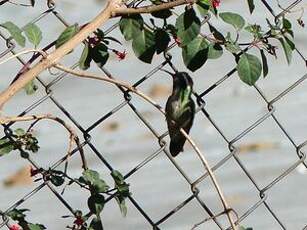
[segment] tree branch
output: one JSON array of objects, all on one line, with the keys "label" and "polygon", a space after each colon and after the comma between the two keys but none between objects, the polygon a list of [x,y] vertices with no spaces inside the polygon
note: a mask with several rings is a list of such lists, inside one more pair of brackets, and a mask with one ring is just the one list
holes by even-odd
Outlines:
[{"label": "tree branch", "polygon": [[123,8],[115,9],[117,10],[113,13],[113,17],[124,15],[135,14],[147,14],[158,11],[172,8],[178,6],[188,4],[192,4],[198,1],[196,0],[175,0],[177,1],[173,1],[165,3],[164,3],[157,5],[152,5],[144,6],[136,8]]},{"label": "tree branch", "polygon": [[41,72],[57,63],[61,58],[67,54],[84,40],[94,31],[110,18],[116,7],[112,0],[106,7],[92,22],[88,24],[82,29],[72,38],[66,43],[51,53],[45,58],[28,71],[21,75],[18,80],[17,80],[12,84],[5,90],[0,94],[0,110],[8,100],[12,97],[29,82],[41,73]]},{"label": "tree branch", "polygon": [[145,6],[137,8],[127,8],[123,7],[121,0],[110,0],[110,1],[105,8],[93,21],[89,23],[83,28],[72,38],[66,43],[51,53],[45,58],[19,77],[18,79],[0,94],[0,109],[2,109],[5,103],[12,97],[28,83],[41,73],[41,72],[57,63],[61,58],[67,54],[78,45],[84,41],[89,35],[103,24],[109,19],[113,17],[130,14],[151,13],[157,11],[170,8],[181,5],[196,2],[196,0],[179,0],[171,2],[164,3],[159,5],[154,5]]}]

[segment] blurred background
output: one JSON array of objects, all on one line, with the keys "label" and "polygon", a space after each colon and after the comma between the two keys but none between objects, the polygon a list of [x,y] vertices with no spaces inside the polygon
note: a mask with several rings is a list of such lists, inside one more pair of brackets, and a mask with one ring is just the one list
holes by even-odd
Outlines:
[{"label": "blurred background", "polygon": [[[215,174],[229,204],[242,219],[239,223],[254,230],[301,229],[307,224],[306,169],[296,151],[300,145],[302,154],[307,136],[307,86],[305,81],[306,63],[297,52],[293,53],[292,64],[288,66],[282,48],[276,42],[278,59],[268,55],[269,75],[259,80],[256,87],[250,87],[241,82],[237,74],[224,77],[236,64],[232,55],[227,52],[218,60],[210,60],[199,70],[191,74],[194,80],[194,92],[201,93],[218,82],[218,86],[204,97],[206,113],[197,112],[191,135],[212,166],[217,167]],[[134,200],[127,201],[128,212],[126,217],[122,217],[116,201],[112,200],[106,204],[102,216],[105,229],[139,230],[152,229],[152,223],[159,223],[159,229],[178,230],[191,229],[195,224],[210,216],[200,203],[198,198],[215,214],[221,213],[223,208],[216,192],[208,177],[196,183],[200,193],[172,215],[167,214],[192,195],[190,185],[178,170],[178,166],[193,183],[206,172],[189,144],[185,144],[185,151],[172,162],[164,152],[151,128],[160,136],[167,131],[165,119],[155,108],[135,95],[127,102],[119,89],[110,84],[67,76],[61,78],[58,72],[51,74],[47,70],[38,77],[51,93],[46,94],[46,89],[40,82],[35,81],[39,88],[35,94],[27,97],[24,91],[19,92],[5,107],[2,113],[6,115],[17,115],[30,106],[29,114],[51,113],[58,116],[74,127],[82,139],[84,130],[89,130],[91,144],[84,148],[89,167],[99,172],[107,182],[112,183],[108,169],[99,158],[99,154],[115,169],[126,175],[148,157],[152,157],[145,165],[127,178]],[[104,68],[117,79],[133,84],[144,76],[149,77],[137,87],[164,107],[172,87],[172,79],[165,73],[156,69],[164,60],[159,56],[155,56],[151,65],[143,63],[136,58],[131,48],[131,43],[124,40],[117,27],[109,33],[121,41],[122,45],[112,43],[112,48],[127,52],[126,60],[119,61],[113,52]],[[0,158],[0,210],[5,211],[38,185],[29,174],[29,163],[16,151]],[[28,219],[43,224],[49,229],[63,229],[74,220],[60,217],[70,214],[48,188],[44,188],[18,207],[29,208]],[[63,128],[50,121],[43,121],[34,130],[41,148],[32,158],[42,167],[48,168],[65,154],[68,147],[68,137]],[[77,23],[81,25],[89,21],[101,11],[106,1],[84,1],[62,0],[56,2],[55,10],[69,24]],[[0,22],[12,21],[21,27],[47,10],[46,1],[37,1],[35,8],[6,4],[0,6]],[[274,18],[260,1],[255,1],[256,9],[251,17],[246,2],[227,0],[222,0],[219,11],[232,11],[240,14],[250,23],[266,24],[265,20]],[[43,35],[42,47],[55,40],[66,27],[53,13],[49,13],[35,23],[42,29]],[[62,197],[75,209],[87,211],[87,195],[76,186],[69,186]],[[19,60],[15,59],[0,66],[0,91],[5,90],[22,66]],[[303,56],[307,53],[306,39],[307,35],[306,29],[299,26],[296,21],[302,11],[288,15],[294,27],[296,46]],[[71,177],[78,178],[82,172],[80,157],[76,154],[71,158],[68,172]],[[217,219],[219,226],[211,219],[196,229],[226,229],[229,225],[224,215]],[[60,62],[69,67],[77,62],[84,46],[80,46],[67,56]],[[186,71],[179,49],[175,48],[170,51],[177,69]],[[232,31],[230,26],[213,17],[210,22],[223,32]],[[112,19],[100,29],[106,30],[117,23],[118,19]],[[0,38],[0,53],[7,51],[6,40]],[[282,97],[278,96],[298,80],[302,81]],[[273,111],[268,111],[268,103],[277,97]],[[229,142],[235,146],[237,153],[233,157],[229,148]],[[99,68],[92,64],[89,71],[103,74]],[[27,127],[29,122],[14,124],[12,128]],[[278,12],[277,1],[269,1],[272,8]],[[248,42],[251,38],[244,31],[241,39]],[[134,201],[141,207],[150,221],[138,210]],[[280,1],[283,6],[288,6],[292,1]],[[208,26],[202,26],[202,32],[208,33]],[[106,119],[100,119],[110,112],[114,112]],[[17,52],[22,49],[17,46],[13,51]],[[249,52],[259,55],[255,49]],[[305,0],[300,6],[307,6]],[[23,55],[25,61],[30,55]]]}]

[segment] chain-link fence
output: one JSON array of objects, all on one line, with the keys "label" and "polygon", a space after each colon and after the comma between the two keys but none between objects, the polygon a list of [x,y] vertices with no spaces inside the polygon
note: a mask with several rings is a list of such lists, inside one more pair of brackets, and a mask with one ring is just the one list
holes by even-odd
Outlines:
[{"label": "chain-link fence", "polygon": [[[265,216],[269,224],[261,229],[295,229],[291,226],[305,227],[302,221],[288,227],[287,215],[302,216],[307,224],[307,216],[296,210],[298,204],[301,210],[305,210],[304,198],[297,191],[305,191],[303,184],[291,181],[291,173],[302,166],[307,167],[305,160],[306,156],[303,150],[307,141],[288,131],[291,127],[278,116],[278,103],[290,95],[292,101],[297,99],[291,94],[300,90],[307,75],[299,76],[294,83],[290,83],[286,88],[277,87],[271,90],[279,93],[275,95],[265,92],[261,86],[256,85],[248,90],[253,92],[248,100],[260,107],[268,109],[255,116],[246,114],[243,108],[237,117],[232,119],[234,123],[227,127],[216,109],[207,105],[216,91],[227,90],[230,79],[236,78],[236,69],[232,68],[218,80],[209,84],[202,84],[198,81],[206,81],[205,77],[194,79],[195,89],[194,95],[198,105],[198,111],[193,129],[209,123],[215,139],[219,139],[217,144],[228,148],[218,160],[209,160],[213,170],[221,184],[221,189],[227,194],[224,184],[234,183],[240,176],[245,178],[241,185],[251,187],[249,196],[253,202],[247,207],[236,208],[230,200],[231,210],[224,210],[216,195],[206,196],[209,191],[212,195],[213,184],[208,180],[209,174],[195,164],[195,168],[188,167],[182,158],[174,159],[168,153],[168,140],[166,136],[165,119],[161,114],[152,120],[153,107],[148,107],[149,113],[144,113],[142,101],[122,87],[118,87],[118,92],[114,93],[112,87],[112,98],[99,99],[99,94],[92,98],[67,88],[67,73],[42,73],[49,74],[46,78],[38,76],[40,90],[33,99],[33,103],[25,108],[19,115],[35,114],[40,107],[48,111],[49,106],[56,106],[60,111],[58,116],[72,123],[80,136],[80,145],[69,154],[73,157],[82,147],[87,158],[91,156],[96,165],[98,160],[102,163],[98,171],[104,172],[115,169],[125,172],[125,180],[135,176],[139,180],[147,181],[147,190],[140,190],[131,183],[132,187],[128,212],[133,212],[135,217],[139,215],[142,219],[134,217],[138,223],[129,229],[157,229],[169,229],[165,223],[175,221],[180,216],[180,224],[173,229],[185,229],[181,223],[191,227],[198,222],[203,221],[198,229],[231,229],[226,217],[227,211],[235,215],[235,224],[262,226],[254,221],[249,224],[249,217],[254,215]],[[292,156],[281,164],[288,167],[273,168],[264,173],[270,174],[269,181],[263,183],[261,176],[253,174],[253,158],[246,158],[240,155],[244,146],[249,143],[248,137],[256,130],[265,129],[275,135],[287,140],[280,148],[286,148],[287,154]],[[116,68],[101,68],[102,73],[111,78],[116,77],[129,81],[137,79],[132,85],[137,88],[148,87],[153,79],[160,79],[163,74],[160,70],[167,67],[171,58],[177,69],[183,69],[177,64],[176,54],[172,54],[172,48],[176,47],[176,42],[169,46],[169,59],[163,60],[156,58],[145,74],[132,65],[121,71],[119,61]],[[35,188],[12,203],[9,199],[2,207],[7,208],[0,211],[4,221],[0,226],[5,228],[7,221],[6,215],[9,211],[31,202],[42,189],[46,197],[53,193],[59,203],[62,203],[73,215],[78,206],[47,181],[39,182]],[[127,130],[119,128],[117,134],[110,134],[110,137],[98,135],[97,131],[117,115],[123,113],[119,116],[123,123],[131,119],[131,114],[136,115],[139,127],[131,127]],[[287,202],[286,209],[291,210],[292,214],[279,213],[279,209],[270,203],[270,191],[277,187],[277,192],[283,189],[276,184],[285,182],[290,177],[291,183],[282,186],[290,186],[288,195],[301,201],[296,205],[285,197],[278,197],[280,203]],[[144,129],[146,127],[145,135],[135,139],[129,139],[130,144],[122,143],[121,154],[111,159],[108,148],[99,143],[99,138],[107,138],[110,142],[125,136],[129,136],[131,131],[137,133]],[[65,20],[65,12],[58,11],[55,4],[50,4],[49,8],[31,21],[44,25],[46,20],[67,26],[76,23]],[[281,14],[285,14],[302,1],[294,1],[283,9],[268,1],[262,0],[261,3],[268,12],[265,16],[278,18]],[[176,171],[172,175],[181,175],[173,180],[184,181],[184,188],[172,184],[170,190],[164,190],[163,180],[169,175],[158,174],[154,171],[163,171],[162,167],[175,167]],[[14,41],[7,36],[4,32],[0,31],[1,42],[0,47],[0,58],[5,58],[9,54],[15,54],[19,52]],[[68,101],[78,100],[78,96],[83,98],[83,102],[87,100],[88,105],[78,107],[79,111],[90,108],[98,111],[99,118],[92,116],[84,117],[78,115],[78,111],[72,111]],[[38,163],[29,156],[28,161],[36,168],[46,168],[57,169],[65,164],[67,155],[62,145],[64,155],[59,159],[46,165]],[[293,69],[306,64],[303,47],[296,46],[296,51],[303,62],[294,63],[287,71],[292,75],[296,75]],[[261,155],[259,162],[274,161],[277,166],[279,157],[275,154],[274,156]],[[11,137],[13,128],[19,125],[12,123],[3,126],[6,137]],[[118,33],[118,24],[110,24],[108,28],[103,28],[106,34]],[[218,175],[226,168],[228,164],[237,172],[233,175],[222,174],[228,179]],[[223,110],[231,115],[241,104],[234,103]],[[299,123],[299,113],[292,109],[287,116]],[[157,207],[144,206],[143,201],[150,198]],[[62,101],[63,91],[71,95],[71,100]],[[113,217],[110,229],[125,229],[116,227],[116,218]],[[185,194],[175,201],[171,201],[178,191]],[[49,213],[48,217],[56,220],[61,217],[56,213]],[[21,57],[16,57],[22,68],[27,61]],[[125,168],[119,168],[118,158],[125,162]],[[258,145],[251,145],[249,150],[257,151]],[[162,205],[169,202],[175,204],[172,208]],[[155,140],[144,146],[142,142],[148,143],[148,136]],[[137,228],[140,220],[147,223]],[[153,181],[159,181],[158,189],[152,188],[157,186]],[[204,28],[209,19],[205,18],[203,24]],[[26,107],[19,102],[18,109]],[[250,117],[249,121],[244,120],[245,115]],[[203,145],[204,152],[206,157],[206,144]],[[106,203],[113,199],[111,194]],[[189,215],[196,215],[192,221]],[[150,209],[159,210],[157,214]],[[206,139],[205,131],[201,136]],[[71,64],[74,69],[78,64]],[[51,193],[44,190],[46,186]],[[9,4],[6,0],[0,3]],[[196,129],[202,133],[202,128]],[[241,189],[236,189],[238,195]],[[142,152],[135,154],[131,151]],[[150,172],[147,171],[152,163]],[[105,107],[102,102],[107,102]],[[173,172],[174,168],[168,169]],[[193,153],[182,153],[181,155]],[[220,72],[222,68],[215,72]]]}]

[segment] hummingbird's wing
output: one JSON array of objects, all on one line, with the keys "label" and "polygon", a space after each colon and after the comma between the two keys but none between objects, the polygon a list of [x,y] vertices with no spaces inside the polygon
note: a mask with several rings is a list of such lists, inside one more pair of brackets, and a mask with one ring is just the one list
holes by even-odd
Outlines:
[{"label": "hummingbird's wing", "polygon": [[[186,105],[184,109],[179,109],[182,111],[176,111],[177,106],[175,105],[177,104],[172,104],[171,106],[167,106],[168,109],[167,114],[173,114],[174,116],[167,118],[169,133],[171,141],[170,146],[170,151],[173,157],[179,154],[179,152],[183,151],[183,147],[186,140],[185,136],[180,132],[180,128],[183,128],[188,134],[193,123],[195,110],[195,105],[192,99],[186,104]],[[175,121],[175,125],[172,121],[171,120]],[[174,102],[170,102],[168,103],[172,103]]]},{"label": "hummingbird's wing", "polygon": [[[193,100],[191,99],[188,104],[187,107],[180,117],[180,121],[181,119],[182,121],[180,124],[179,130],[181,128],[183,128],[186,132],[188,134],[192,126],[194,120],[195,112],[195,104]],[[178,132],[182,135],[180,131]]]}]

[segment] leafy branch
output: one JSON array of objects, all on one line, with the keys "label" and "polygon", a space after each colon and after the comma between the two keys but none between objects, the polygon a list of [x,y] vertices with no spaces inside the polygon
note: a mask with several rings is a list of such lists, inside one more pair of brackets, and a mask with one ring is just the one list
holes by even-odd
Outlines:
[{"label": "leafy branch", "polygon": [[[68,131],[69,135],[69,145],[67,153],[67,161],[69,157],[72,150],[72,142],[75,142],[79,150],[82,162],[83,169],[87,170],[87,164],[82,147],[81,147],[78,135],[76,133],[73,128],[69,126],[66,122],[58,117],[54,116],[50,114],[46,114],[42,115],[33,115],[18,117],[6,117],[4,116],[0,117],[0,124],[6,125],[7,124],[11,124],[14,122],[30,121],[35,120],[30,125],[27,131],[20,129],[16,129],[13,135],[10,135],[10,138],[6,137],[0,140],[2,142],[0,148],[1,155],[7,154],[13,150],[23,147],[26,150],[30,150],[33,152],[37,152],[39,147],[37,139],[32,135],[31,131],[36,124],[40,121],[45,120],[49,120],[54,121],[61,125]],[[27,159],[28,154],[24,153]],[[14,140],[10,140],[11,137]]]}]

